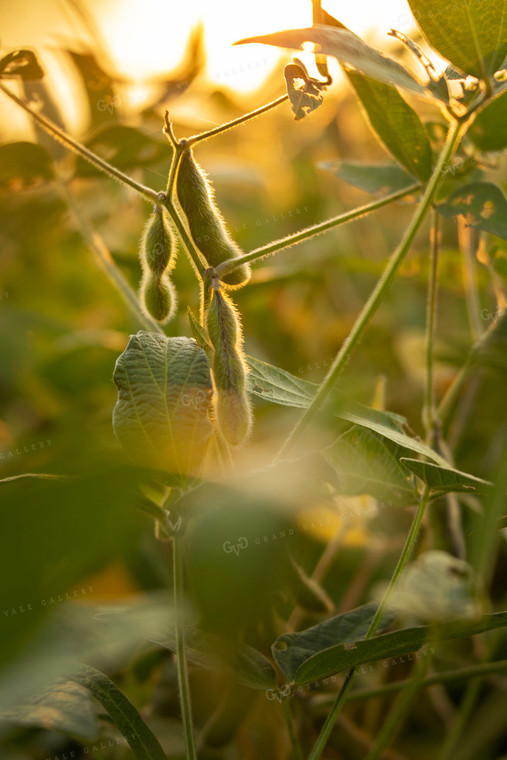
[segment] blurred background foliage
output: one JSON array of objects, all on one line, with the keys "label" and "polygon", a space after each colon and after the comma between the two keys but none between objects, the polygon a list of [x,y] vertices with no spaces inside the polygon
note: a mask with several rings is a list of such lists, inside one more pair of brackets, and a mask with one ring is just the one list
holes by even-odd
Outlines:
[{"label": "blurred background foliage", "polygon": [[[72,475],[72,481],[20,479],[1,484],[0,568],[6,589],[2,604],[2,661],[12,660],[36,639],[49,612],[75,593],[90,606],[165,587],[169,578],[169,549],[154,538],[151,520],[134,509],[135,474],[127,466],[112,433],[111,415],[117,394],[111,378],[116,358],[138,326],[99,265],[66,198],[68,185],[80,214],[104,242],[134,290],[139,282],[138,241],[150,207],[132,191],[113,182],[14,113],[14,108],[2,94],[0,136],[0,478],[32,473]],[[330,537],[344,544],[323,582],[334,605],[341,611],[368,600],[371,585],[391,571],[412,515],[384,504],[373,521],[363,519],[369,496],[350,499],[354,519],[346,528],[318,494],[306,493],[295,513],[245,504],[239,514],[225,497],[198,527],[190,539],[191,573],[199,612],[211,629],[228,638],[244,626],[262,652],[276,635],[276,624],[264,606],[268,593],[275,596],[280,614],[287,617],[294,603],[285,593],[288,578],[287,547],[311,573]],[[77,32],[36,51],[42,63],[51,62],[43,81],[7,85],[115,166],[156,190],[165,188],[171,150],[162,132],[163,111],[169,108],[179,138],[229,120],[278,97],[284,90],[282,58],[259,88],[246,92],[214,84],[206,75],[206,49],[201,26],[195,25],[178,66],[150,81],[146,90],[119,73],[109,50],[84,8],[69,2]],[[247,251],[369,201],[372,196],[343,182],[319,165],[330,160],[385,162],[389,157],[371,135],[353,92],[338,76],[318,110],[297,124],[287,103],[198,147],[196,155],[215,183],[217,202],[237,243]],[[405,200],[254,265],[251,283],[234,296],[242,315],[247,353],[317,383],[324,375],[411,216],[413,204]],[[429,267],[428,227],[419,236],[386,300],[350,362],[340,385],[346,394],[369,405],[383,376],[385,408],[405,416],[412,431],[423,436],[424,325]],[[506,330],[499,331],[463,393],[450,433],[457,468],[488,479],[494,475],[506,443]],[[436,389],[441,398],[463,362],[473,338],[464,296],[464,269],[454,220],[442,219]],[[138,646],[122,673],[122,685],[136,703],[147,704],[152,727],[173,756],[181,756],[174,666],[167,652]],[[204,727],[216,705],[217,688],[250,717],[242,727],[241,757],[283,758],[271,703],[262,699],[252,708],[250,695],[206,672],[191,672],[197,724]],[[299,413],[255,400],[255,434],[240,458],[245,465],[267,465]],[[5,760],[42,760],[52,755],[81,757],[84,743],[34,728],[3,729]],[[198,312],[199,288],[182,250],[174,276],[181,306],[166,333],[190,336],[187,306]],[[485,330],[497,310],[489,273],[475,260],[473,275]],[[412,752],[426,732],[442,732],[431,705],[414,713],[405,741]],[[223,543],[243,537],[264,544],[248,554],[223,553]],[[492,154],[487,158],[493,180],[507,189],[505,156]],[[96,758],[128,758],[129,750],[114,739],[112,748],[94,750]],[[344,724],[350,746],[334,756],[355,758],[362,739]],[[421,101],[414,104],[424,120],[443,124],[442,116]],[[465,641],[451,653],[456,662],[466,662],[471,644]],[[477,529],[473,508],[465,511],[467,534]],[[373,733],[381,714],[372,709],[364,720]],[[501,718],[489,715],[492,742],[498,737]],[[25,45],[21,13],[15,45]],[[342,721],[356,719],[362,707],[354,706]],[[505,569],[505,546],[502,542],[499,579]],[[404,666],[400,663],[388,677],[403,676]],[[100,738],[117,736],[110,726]],[[506,592],[499,580],[498,599]]]}]

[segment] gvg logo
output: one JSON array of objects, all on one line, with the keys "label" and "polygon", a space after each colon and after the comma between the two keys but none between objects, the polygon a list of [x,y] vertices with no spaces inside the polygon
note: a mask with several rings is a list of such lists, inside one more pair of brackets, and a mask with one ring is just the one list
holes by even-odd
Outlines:
[{"label": "gvg logo", "polygon": [[276,700],[281,703],[283,699],[291,696],[291,689],[289,684],[285,684],[279,689],[268,689],[266,692],[266,698],[270,701]]},{"label": "gvg logo", "polygon": [[229,553],[234,552],[238,557],[241,550],[248,548],[248,539],[245,537],[241,537],[237,539],[237,543],[233,543],[229,541],[224,542],[223,547],[224,552]]}]

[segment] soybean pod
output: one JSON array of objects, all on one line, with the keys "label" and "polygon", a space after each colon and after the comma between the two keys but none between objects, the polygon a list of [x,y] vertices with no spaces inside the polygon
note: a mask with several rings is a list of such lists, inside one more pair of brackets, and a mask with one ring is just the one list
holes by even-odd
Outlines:
[{"label": "soybean pod", "polygon": [[[240,256],[242,252],[230,236],[223,218],[215,204],[212,186],[202,170],[194,159],[192,149],[188,148],[182,154],[176,183],[177,197],[182,210],[187,220],[189,230],[196,246],[209,266],[215,268],[226,260]],[[241,287],[249,281],[251,272],[248,264],[243,264],[225,276],[221,282],[224,288],[231,289]]]}]

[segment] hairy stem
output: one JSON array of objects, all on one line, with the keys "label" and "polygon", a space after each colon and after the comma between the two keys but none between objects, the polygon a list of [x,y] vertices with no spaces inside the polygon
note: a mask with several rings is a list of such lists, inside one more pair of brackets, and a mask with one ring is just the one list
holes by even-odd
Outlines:
[{"label": "hairy stem", "polygon": [[231,121],[212,129],[186,138],[186,143],[190,146],[202,141],[206,140],[231,129],[241,124],[258,116],[275,107],[288,99],[288,95],[286,94],[265,105]]},{"label": "hairy stem", "polygon": [[217,267],[217,274],[222,278],[242,264],[264,258],[303,241],[307,240],[347,222],[352,221],[417,191],[421,187],[417,184],[408,187],[365,205],[339,215],[263,246],[241,256],[225,261]]},{"label": "hairy stem", "polygon": [[0,89],[5,94],[34,119],[56,140],[94,165],[101,171],[129,186],[141,195],[147,200],[153,203],[158,203],[158,195],[156,191],[137,182],[101,158],[68,135],[46,117],[34,110],[1,83],[0,84]]},{"label": "hairy stem", "polygon": [[438,264],[439,248],[439,216],[437,211],[433,208],[432,215],[431,244],[431,258],[430,275],[428,289],[426,320],[426,376],[425,399],[423,410],[423,420],[426,430],[426,442],[430,445],[437,443],[435,439],[438,433],[436,429],[437,422],[436,418],[433,371],[434,357],[434,343],[437,309]]},{"label": "hairy stem", "polygon": [[431,208],[436,192],[444,174],[443,170],[452,156],[458,144],[463,128],[462,123],[454,122],[450,126],[446,142],[441,152],[418,208],[399,246],[394,252],[368,300],[361,311],[353,327],[338,353],[329,371],[310,405],[305,411],[279,451],[277,459],[285,455],[316,414],[331,392],[344,369],[352,352],[370,321],[376,312],[410,248],[417,233]]},{"label": "hairy stem", "polygon": [[292,748],[293,760],[303,760],[303,756],[301,748],[294,725],[290,704],[288,699],[282,699],[282,707]]}]

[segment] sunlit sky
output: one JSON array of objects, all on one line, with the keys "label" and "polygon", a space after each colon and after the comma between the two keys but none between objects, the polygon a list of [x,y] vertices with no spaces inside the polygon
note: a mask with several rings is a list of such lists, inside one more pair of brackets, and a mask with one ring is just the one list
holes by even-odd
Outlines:
[{"label": "sunlit sky", "polygon": [[[67,103],[67,120],[76,127],[80,117],[74,103],[78,94],[58,74],[56,62],[51,60],[50,49],[56,50],[62,42],[71,42],[74,48],[76,36],[85,42],[90,38],[75,8],[78,3],[87,8],[111,56],[110,62],[102,61],[106,70],[113,65],[123,77],[139,82],[164,74],[176,67],[182,56],[190,32],[200,21],[204,25],[207,60],[207,76],[215,83],[238,92],[248,92],[260,88],[279,59],[280,50],[262,45],[232,46],[233,42],[243,37],[264,34],[284,29],[311,25],[311,0],[256,0],[246,3],[235,0],[108,0],[42,0],[19,0],[21,2],[0,4],[1,45],[5,53],[16,47],[29,46],[47,51],[43,61],[61,102],[63,98]],[[414,27],[407,0],[355,0],[327,0],[322,6],[357,33],[368,38],[379,47],[390,47],[391,41],[385,36],[391,27],[407,32]],[[143,99],[143,90],[139,88],[139,100]]]}]

